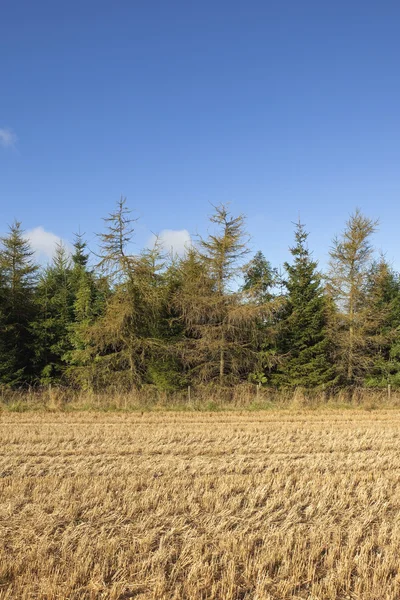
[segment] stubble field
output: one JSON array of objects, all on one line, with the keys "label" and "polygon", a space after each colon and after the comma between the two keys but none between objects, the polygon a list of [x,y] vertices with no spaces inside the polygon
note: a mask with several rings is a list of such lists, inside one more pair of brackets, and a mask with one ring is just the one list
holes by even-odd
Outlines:
[{"label": "stubble field", "polygon": [[152,599],[255,600],[290,599],[326,600],[330,599],[397,600],[400,596],[400,411],[286,412],[259,413],[74,414],[0,413],[0,599]]}]

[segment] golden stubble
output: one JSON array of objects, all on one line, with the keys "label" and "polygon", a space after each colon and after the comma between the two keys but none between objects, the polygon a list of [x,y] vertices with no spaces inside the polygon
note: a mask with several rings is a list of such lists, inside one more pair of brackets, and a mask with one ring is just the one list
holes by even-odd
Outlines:
[{"label": "golden stubble", "polygon": [[397,600],[400,596],[399,559],[400,537],[400,411],[286,411],[259,413],[146,413],[142,414],[90,413],[0,413],[0,599],[148,599],[257,600],[310,599]]}]

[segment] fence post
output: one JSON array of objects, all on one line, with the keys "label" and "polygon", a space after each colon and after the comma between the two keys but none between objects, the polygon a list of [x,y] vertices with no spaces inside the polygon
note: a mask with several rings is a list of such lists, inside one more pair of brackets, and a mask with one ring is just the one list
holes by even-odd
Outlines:
[{"label": "fence post", "polygon": [[191,401],[191,387],[189,384],[187,389],[188,393],[188,403],[192,402]]},{"label": "fence post", "polygon": [[391,384],[388,384],[387,389],[388,399],[390,402],[391,398]]}]

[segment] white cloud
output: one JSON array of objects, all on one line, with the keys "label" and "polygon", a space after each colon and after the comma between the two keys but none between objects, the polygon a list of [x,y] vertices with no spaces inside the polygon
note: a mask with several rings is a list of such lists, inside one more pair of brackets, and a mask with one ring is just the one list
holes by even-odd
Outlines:
[{"label": "white cloud", "polygon": [[170,252],[182,256],[192,244],[191,236],[186,229],[180,230],[175,230],[165,229],[160,232],[158,236],[152,235],[148,243],[148,247],[153,247],[157,237],[163,248],[166,252]]},{"label": "white cloud", "polygon": [[29,242],[36,255],[36,258],[41,261],[51,260],[54,254],[57,244],[63,244],[69,252],[70,248],[69,244],[53,233],[45,230],[42,226],[40,226],[25,232],[25,237]]},{"label": "white cloud", "polygon": [[17,137],[15,133],[11,130],[6,128],[0,128],[0,146],[1,146],[5,148],[14,148],[17,141]]}]

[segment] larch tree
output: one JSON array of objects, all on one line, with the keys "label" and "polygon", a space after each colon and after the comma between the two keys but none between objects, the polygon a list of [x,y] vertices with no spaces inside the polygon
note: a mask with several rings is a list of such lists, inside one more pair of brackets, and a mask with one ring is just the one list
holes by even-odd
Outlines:
[{"label": "larch tree", "polygon": [[373,349],[379,341],[376,335],[377,326],[382,319],[382,313],[372,314],[368,307],[367,298],[369,277],[374,251],[371,238],[377,227],[378,222],[365,216],[358,209],[350,216],[342,235],[334,238],[332,247],[330,251],[330,258],[327,287],[328,293],[335,303],[337,310],[332,318],[331,327],[331,339],[335,342],[336,352],[335,364],[337,369],[337,374],[342,383],[361,385],[371,365],[371,356]]},{"label": "larch tree", "polygon": [[91,381],[97,381],[97,385],[116,385],[128,388],[133,386],[138,387],[145,383],[148,376],[148,370],[152,357],[158,356],[163,351],[164,343],[160,321],[164,298],[163,262],[161,249],[158,243],[151,251],[145,251],[135,256],[129,252],[133,242],[134,224],[124,198],[118,202],[116,211],[105,219],[107,229],[105,233],[100,234],[101,253],[98,268],[103,269],[109,282],[110,292],[106,300],[103,314],[87,327],[86,344],[90,351],[88,358],[88,368],[92,369]]},{"label": "larch tree", "polygon": [[209,382],[215,375],[215,357],[209,346],[209,338],[207,334],[211,312],[210,298],[214,298],[215,292],[215,284],[199,254],[198,250],[192,246],[174,267],[171,277],[173,284],[172,302],[173,322],[178,332],[176,348],[177,355],[181,363],[183,376],[188,383],[203,382]]},{"label": "larch tree", "polygon": [[243,259],[248,254],[247,241],[243,216],[232,217],[225,205],[214,206],[215,211],[210,220],[215,229],[207,238],[200,238],[198,250],[192,250],[182,265],[184,271],[183,284],[176,297],[176,301],[179,306],[187,336],[185,352],[195,381],[209,382],[217,380],[221,386],[237,380],[251,369],[257,359],[257,354],[253,341],[257,334],[256,317],[260,309],[253,304],[243,302],[243,293],[235,288],[235,280],[240,272]]}]

